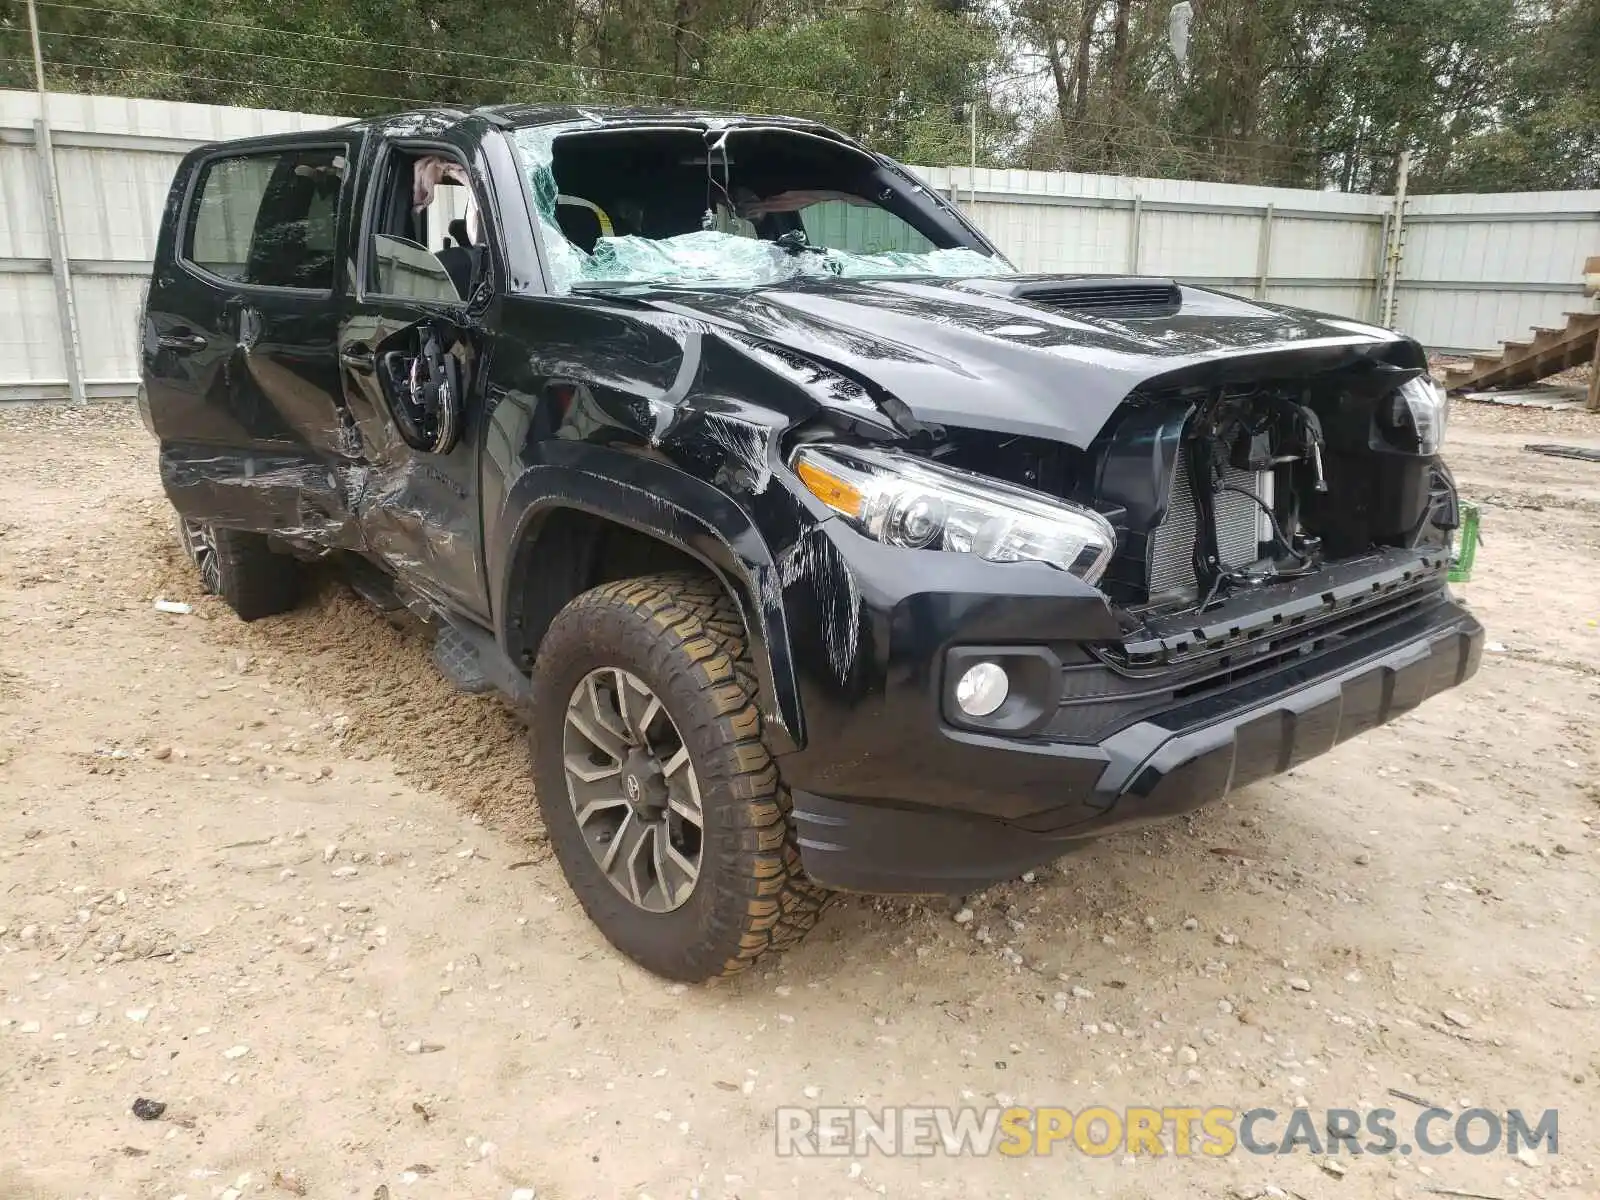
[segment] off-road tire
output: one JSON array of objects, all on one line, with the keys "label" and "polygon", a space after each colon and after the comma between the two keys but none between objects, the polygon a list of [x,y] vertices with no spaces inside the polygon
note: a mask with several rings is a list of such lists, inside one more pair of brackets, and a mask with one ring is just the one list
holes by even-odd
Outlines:
[{"label": "off-road tire", "polygon": [[[552,847],[572,888],[589,917],[616,948],[645,968],[669,979],[697,982],[746,970],[765,954],[794,946],[815,926],[831,894],[805,877],[797,852],[788,796],[762,738],[743,628],[733,603],[715,579],[693,572],[672,572],[609,583],[578,596],[559,613],[543,638],[533,676],[532,756],[537,797]],[[563,733],[569,699],[589,672],[608,667],[630,671],[654,691],[681,734],[699,781],[705,828],[700,875],[687,901],[671,912],[650,912],[635,905],[611,885],[586,844],[571,803],[563,763]]]},{"label": "off-road tire", "polygon": [[302,578],[301,567],[292,557],[272,551],[264,534],[228,529],[179,517],[177,534],[187,557],[200,573],[204,589],[221,597],[243,621],[248,622],[289,611],[300,601]]}]

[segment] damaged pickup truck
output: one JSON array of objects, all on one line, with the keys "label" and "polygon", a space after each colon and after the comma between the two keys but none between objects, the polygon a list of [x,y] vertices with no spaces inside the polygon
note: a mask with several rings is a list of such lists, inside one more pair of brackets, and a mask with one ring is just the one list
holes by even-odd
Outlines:
[{"label": "damaged pickup truck", "polygon": [[144,317],[142,413],[159,444],[160,474],[201,579],[249,621],[292,606],[305,560],[328,560],[368,599],[433,627],[436,665],[465,691],[503,691],[530,722],[534,783],[551,844],[580,902],[609,940],[652,972],[690,981],[738,970],[808,931],[832,890],[956,894],[1013,877],[1104,831],[1185,811],[1304,761],[1466,679],[1478,666],[1483,633],[1445,584],[1457,492],[1439,453],[1448,411],[1416,342],[1380,328],[1158,280],[1019,275],[964,215],[894,162],[805,120],[691,113],[508,107],[433,111],[201,148],[186,157],[170,190]]}]

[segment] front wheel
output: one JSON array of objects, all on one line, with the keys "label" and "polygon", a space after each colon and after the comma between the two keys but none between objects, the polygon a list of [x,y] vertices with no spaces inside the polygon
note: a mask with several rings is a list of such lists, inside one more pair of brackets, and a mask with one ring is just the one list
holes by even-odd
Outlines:
[{"label": "front wheel", "polygon": [[829,896],[802,872],[778,772],[760,738],[760,715],[745,684],[746,653],[736,611],[715,580],[684,572],[607,583],[573,600],[557,617],[544,637],[533,677],[533,760],[537,796],[553,849],[582,906],[608,940],[637,963],[664,977],[694,982],[742,971],[764,954],[796,944],[815,924]]}]

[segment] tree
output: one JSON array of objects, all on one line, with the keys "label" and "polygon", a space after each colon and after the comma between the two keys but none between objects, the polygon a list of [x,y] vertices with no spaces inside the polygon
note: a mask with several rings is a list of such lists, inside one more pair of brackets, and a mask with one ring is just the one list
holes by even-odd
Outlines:
[{"label": "tree", "polygon": [[1525,48],[1509,65],[1512,79],[1503,120],[1461,141],[1449,171],[1433,182],[1439,190],[1479,190],[1600,188],[1600,0],[1558,0],[1527,33]]},{"label": "tree", "polygon": [[[919,162],[966,161],[968,130],[962,116],[982,85],[997,49],[995,31],[946,5],[908,0],[892,0],[873,7],[820,6],[820,13],[808,20],[725,32],[708,39],[704,74],[695,87],[694,100],[712,107],[776,109],[823,120],[891,155]],[[760,81],[759,88],[739,81]]]},{"label": "tree", "polygon": [[[362,115],[429,103],[472,105],[512,101],[693,105],[743,111],[779,111],[822,118],[890,154],[927,163],[966,163],[975,105],[981,160],[989,164],[1377,191],[1389,190],[1400,150],[1412,151],[1417,189],[1440,190],[1600,186],[1600,0],[1192,0],[1190,51],[1184,68],[1175,63],[1166,39],[1172,0],[658,0],[279,0],[242,8],[216,0],[94,0],[93,10],[54,0],[40,7],[50,86],[69,90]],[[0,5],[0,86],[32,87],[31,59],[22,4]]]}]

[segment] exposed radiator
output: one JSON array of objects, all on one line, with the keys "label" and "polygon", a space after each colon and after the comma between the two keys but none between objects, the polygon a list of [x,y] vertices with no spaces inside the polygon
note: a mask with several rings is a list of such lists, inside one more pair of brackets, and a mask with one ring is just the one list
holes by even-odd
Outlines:
[{"label": "exposed radiator", "polygon": [[[1196,529],[1196,511],[1189,479],[1187,454],[1180,453],[1173,479],[1167,515],[1156,530],[1152,542],[1149,593],[1152,600],[1174,595],[1197,594],[1198,585],[1193,563]],[[1263,533],[1264,513],[1248,496],[1225,490],[1214,496],[1217,542],[1223,567],[1231,568],[1249,564],[1259,558],[1259,543],[1267,538]],[[1225,471],[1223,482],[1249,489],[1269,504],[1273,503],[1271,472],[1246,472],[1229,466]]]}]

